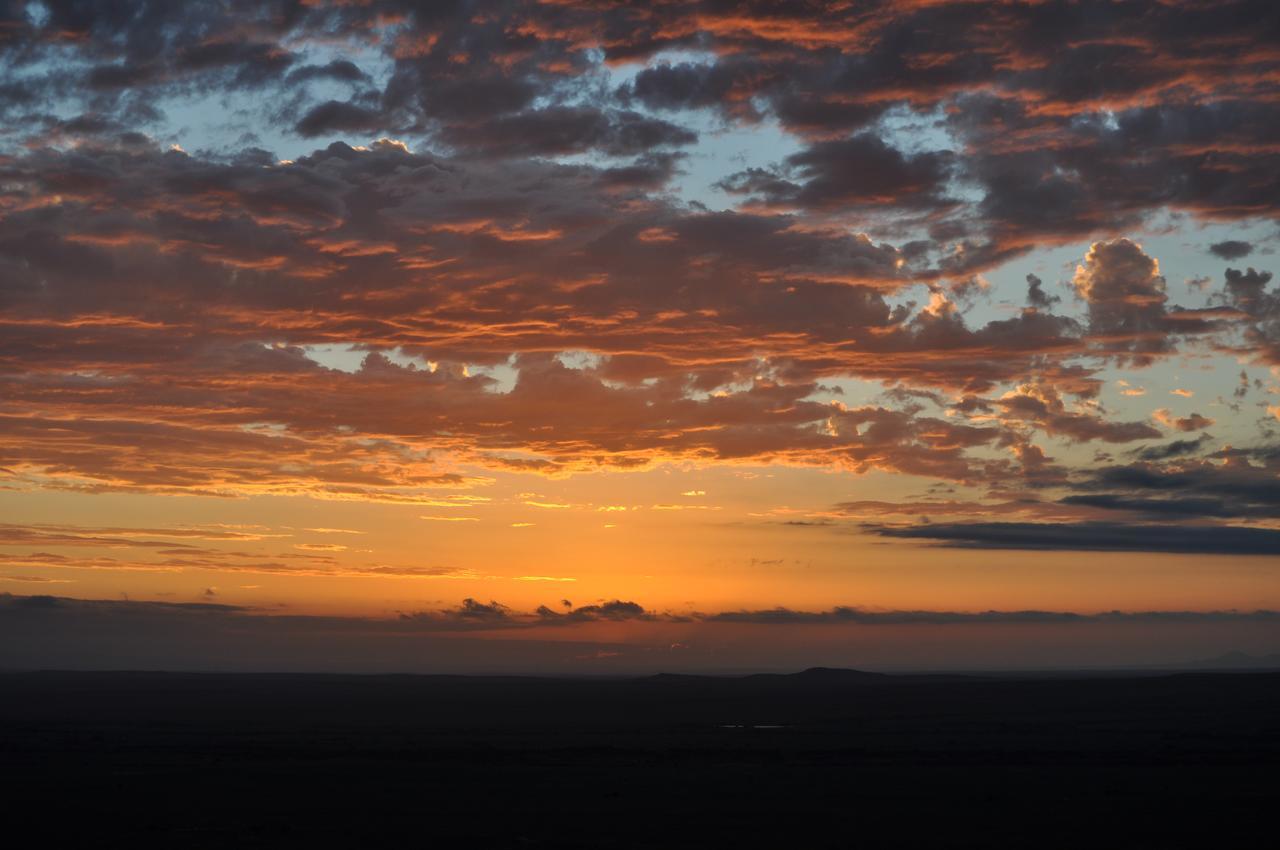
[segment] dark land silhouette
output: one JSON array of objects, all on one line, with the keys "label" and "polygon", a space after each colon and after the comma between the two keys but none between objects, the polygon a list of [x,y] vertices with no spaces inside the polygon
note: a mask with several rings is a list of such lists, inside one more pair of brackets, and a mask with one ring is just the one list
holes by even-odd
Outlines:
[{"label": "dark land silhouette", "polygon": [[27,822],[46,846],[89,846],[108,835],[123,846],[152,842],[174,847],[378,846],[505,847],[1199,847],[1256,845],[1273,833],[1280,768],[1280,673],[1250,672],[1027,676],[894,675],[815,669],[796,674],[726,678],[672,675],[620,680],[498,677],[36,672],[0,674],[0,788],[13,830]]}]

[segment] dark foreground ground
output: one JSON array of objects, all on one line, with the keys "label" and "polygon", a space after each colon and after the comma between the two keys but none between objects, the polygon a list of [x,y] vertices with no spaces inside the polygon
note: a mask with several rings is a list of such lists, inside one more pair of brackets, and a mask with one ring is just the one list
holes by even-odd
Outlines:
[{"label": "dark foreground ground", "polygon": [[48,847],[161,844],[172,847],[314,846],[513,847],[1192,847],[1271,846],[1280,793],[1280,674],[1240,673],[1053,679],[888,677],[837,671],[812,671],[798,675],[720,679],[672,677],[611,681],[436,677],[37,673],[0,674],[0,795],[11,837],[28,832]]}]

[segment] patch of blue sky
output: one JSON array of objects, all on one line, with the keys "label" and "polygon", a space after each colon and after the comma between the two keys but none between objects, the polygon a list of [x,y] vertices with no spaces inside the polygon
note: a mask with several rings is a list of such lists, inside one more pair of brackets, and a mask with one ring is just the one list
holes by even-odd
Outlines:
[{"label": "patch of blue sky", "polygon": [[981,275],[990,286],[985,293],[975,299],[965,312],[966,321],[972,326],[979,326],[991,321],[1008,319],[1019,314],[1026,305],[1028,289],[1027,274],[1033,274],[1043,281],[1042,288],[1046,295],[1055,296],[1062,300],[1051,308],[1055,314],[1081,318],[1084,304],[1079,299],[1071,282],[1076,266],[1083,262],[1091,242],[1083,242],[1044,247],[1015,258]]},{"label": "patch of blue sky", "polygon": [[[1171,301],[1187,306],[1201,306],[1209,292],[1221,290],[1226,268],[1252,267],[1280,272],[1280,262],[1276,261],[1275,251],[1280,242],[1274,221],[1263,219],[1225,223],[1195,220],[1187,216],[1178,216],[1149,228],[1147,234],[1134,234],[1135,241],[1141,242],[1145,251],[1160,261],[1161,273],[1165,276]],[[1210,245],[1228,240],[1248,242],[1255,247],[1252,253],[1237,260],[1225,260],[1212,254],[1209,249]],[[1196,282],[1209,278],[1206,287]]]},{"label": "patch of blue sky", "polygon": [[[751,125],[727,124],[706,111],[683,111],[674,115],[638,110],[644,114],[681,124],[698,134],[698,142],[679,150],[685,155],[677,167],[680,173],[666,189],[666,194],[687,205],[697,205],[714,212],[733,210],[745,200],[743,196],[725,192],[716,185],[733,174],[751,168],[773,168],[801,149],[801,144],[768,118]],[[609,167],[631,162],[629,157],[607,157],[596,154],[580,154],[553,158],[559,163]]]},{"label": "patch of blue sky", "polygon": [[306,357],[316,363],[326,368],[351,373],[358,372],[368,351],[353,345],[339,344],[329,344],[325,345],[311,345],[301,346]]},{"label": "patch of blue sky", "polygon": [[[358,372],[365,358],[372,351],[369,347],[350,344],[322,344],[301,346],[306,357],[316,363],[327,368],[352,373]],[[420,356],[408,354],[398,347],[378,351],[388,360],[403,367],[435,372],[436,364]]]},{"label": "patch of blue sky", "polygon": [[882,115],[876,127],[876,131],[883,141],[909,156],[940,151],[958,151],[963,146],[952,134],[946,121],[946,114],[941,104],[929,111],[919,111],[905,104],[900,104],[891,108]]},{"label": "patch of blue sky", "polygon": [[604,357],[598,353],[582,350],[563,351],[555,355],[555,359],[567,368],[575,370],[589,370],[597,368],[603,363]]},{"label": "patch of blue sky", "polygon": [[186,149],[228,155],[250,147],[263,148],[282,160],[294,160],[337,141],[362,145],[374,139],[352,139],[349,132],[335,131],[329,136],[306,139],[295,134],[292,122],[281,120],[286,108],[292,106],[300,116],[315,105],[330,100],[346,101],[368,88],[381,91],[392,70],[392,61],[379,50],[371,46],[353,43],[299,45],[299,59],[293,64],[294,69],[308,65],[326,65],[335,60],[350,60],[371,79],[368,83],[319,79],[300,84],[292,89],[273,86],[244,91],[209,92],[203,95],[187,92],[178,97],[162,100],[157,105],[166,113],[167,125],[162,141],[179,145]]},{"label": "patch of blue sky", "polygon": [[[359,372],[365,359],[372,349],[368,347],[351,344],[319,344],[301,346],[306,357],[321,366],[351,374]],[[508,358],[505,362],[487,365],[463,364],[465,375],[483,375],[493,381],[487,388],[489,392],[504,394],[511,391],[518,378],[519,372],[512,364],[513,358]],[[392,363],[405,368],[434,372],[440,364],[420,355],[407,353],[404,349],[398,348],[380,349],[379,353]]]},{"label": "patch of blue sky", "polygon": [[[1194,440],[1204,435],[1209,448],[1246,447],[1261,444],[1276,423],[1268,408],[1277,397],[1267,391],[1275,385],[1266,366],[1242,363],[1230,356],[1202,349],[1193,351],[1160,361],[1148,368],[1136,369],[1127,364],[1108,364],[1096,374],[1103,384],[1098,400],[1110,419],[1121,421],[1145,421],[1164,432],[1160,438],[1118,446],[1111,450],[1118,456],[1130,455],[1144,447],[1179,440]],[[1189,419],[1194,413],[1214,421],[1206,428],[1183,432],[1172,426],[1172,420]],[[1234,394],[1241,384],[1242,373],[1248,389],[1242,397]]]},{"label": "patch of blue sky", "polygon": [[751,168],[776,169],[789,156],[800,151],[802,146],[796,138],[787,133],[772,119],[767,117],[753,125],[727,125],[710,116],[694,113],[701,119],[689,122],[699,134],[699,142],[689,150],[689,155],[682,165],[685,174],[676,189],[678,195],[688,203],[698,203],[714,211],[724,211],[738,206],[744,198],[724,191],[716,186],[733,174]]},{"label": "patch of blue sky", "polygon": [[824,377],[817,380],[818,385],[814,392],[805,397],[806,401],[825,403],[839,402],[848,407],[858,407],[872,404],[895,408],[896,404],[888,402],[883,396],[887,386],[882,382],[848,377]]},{"label": "patch of blue sky", "polygon": [[[1265,220],[1225,223],[1199,222],[1187,216],[1178,217],[1122,234],[1141,245],[1144,251],[1158,261],[1161,274],[1165,277],[1170,306],[1196,308],[1208,306],[1211,293],[1221,291],[1225,269],[1251,266],[1262,269],[1274,264],[1274,251],[1278,240],[1274,224]],[[971,326],[1014,316],[1025,307],[1028,287],[1026,276],[1033,273],[1043,281],[1042,291],[1062,300],[1051,309],[1057,314],[1083,318],[1085,305],[1078,297],[1071,282],[1077,266],[1083,263],[1093,241],[1108,238],[1099,234],[1095,239],[1039,248],[982,274],[991,287],[965,309],[965,317]],[[1226,261],[1210,253],[1209,245],[1230,239],[1249,242],[1255,246],[1253,254],[1238,260]]]},{"label": "patch of blue sky", "polygon": [[512,364],[513,358],[508,358],[507,362],[483,366],[470,366],[469,371],[473,374],[480,374],[489,378],[494,382],[487,387],[488,391],[497,394],[507,394],[514,388],[519,377],[519,372]]},{"label": "patch of blue sky", "polygon": [[[713,211],[723,211],[736,207],[743,199],[716,188],[716,184],[733,174],[751,167],[768,168],[780,165],[788,156],[802,150],[802,143],[782,129],[775,120],[767,116],[758,122],[746,123],[727,121],[718,113],[711,109],[650,110],[637,102],[630,107],[650,117],[673,121],[698,133],[698,142],[682,151],[687,154],[680,167],[683,172],[670,189],[673,195],[686,203],[699,204]],[[686,64],[700,65],[713,63],[717,58],[715,54],[699,51],[674,50],[660,52],[647,61],[614,65],[599,64],[603,85],[611,91],[631,84],[639,73],[649,67]],[[565,157],[563,161],[598,162],[597,157]]]},{"label": "patch of blue sky", "polygon": [[[173,95],[147,101],[161,115],[159,121],[135,127],[162,145],[176,145],[190,152],[224,157],[254,146],[267,150],[280,159],[292,160],[339,140],[349,141],[349,134],[335,133],[332,138],[303,139],[293,132],[293,121],[281,120],[290,105],[300,116],[310,107],[327,100],[348,100],[366,87],[380,91],[392,68],[392,61],[374,46],[354,43],[305,43],[296,45],[299,54],[294,69],[307,65],[324,65],[341,58],[351,60],[369,76],[369,82],[351,83],[322,78],[290,87],[280,84],[244,90],[175,85]],[[50,56],[41,62],[5,71],[13,82],[47,77],[53,72],[88,71],[90,67],[73,47],[53,48]],[[64,121],[92,112],[92,103],[86,92],[76,86],[40,105],[43,113]],[[24,138],[31,133],[27,125],[0,130],[5,136]]]}]

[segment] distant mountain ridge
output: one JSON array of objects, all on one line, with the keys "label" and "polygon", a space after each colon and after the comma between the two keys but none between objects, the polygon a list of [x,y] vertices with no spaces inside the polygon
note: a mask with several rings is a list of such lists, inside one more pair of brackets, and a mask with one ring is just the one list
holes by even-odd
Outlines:
[{"label": "distant mountain ridge", "polygon": [[747,678],[781,677],[814,681],[846,682],[853,680],[882,680],[890,677],[890,674],[870,672],[849,668],[812,667],[795,673],[773,674],[755,674]]},{"label": "distant mountain ridge", "polygon": [[1280,669],[1280,653],[1273,653],[1257,656],[1240,651],[1231,651],[1209,659],[1203,659],[1178,664],[1177,667],[1206,669],[1213,668],[1246,669]]}]

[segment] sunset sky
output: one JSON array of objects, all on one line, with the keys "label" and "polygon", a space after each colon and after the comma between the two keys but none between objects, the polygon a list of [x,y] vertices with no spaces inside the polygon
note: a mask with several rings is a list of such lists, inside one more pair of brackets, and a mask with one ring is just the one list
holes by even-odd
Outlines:
[{"label": "sunset sky", "polygon": [[1233,2],[448,2],[14,2],[0,5],[0,666],[546,672],[787,669],[815,664],[922,669],[1163,664],[1280,648],[1280,288],[1272,278],[1280,232],[1280,7],[1272,0]]}]

